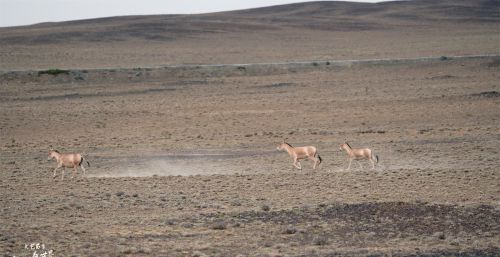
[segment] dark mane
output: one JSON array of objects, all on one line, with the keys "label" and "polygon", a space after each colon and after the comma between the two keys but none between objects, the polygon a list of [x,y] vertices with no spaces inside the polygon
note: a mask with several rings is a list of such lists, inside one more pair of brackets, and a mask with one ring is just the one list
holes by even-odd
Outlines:
[{"label": "dark mane", "polygon": [[345,143],[349,148],[353,148],[348,144],[350,143],[346,142]]},{"label": "dark mane", "polygon": [[286,142],[282,142],[285,144],[293,148],[293,146]]},{"label": "dark mane", "polygon": [[57,150],[53,149],[52,151],[60,154],[61,153]]}]

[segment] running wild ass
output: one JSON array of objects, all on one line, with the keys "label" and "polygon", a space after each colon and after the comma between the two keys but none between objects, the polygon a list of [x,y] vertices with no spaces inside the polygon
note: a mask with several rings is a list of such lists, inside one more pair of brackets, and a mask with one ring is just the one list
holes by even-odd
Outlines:
[{"label": "running wild ass", "polygon": [[[349,160],[349,164],[347,170],[350,170],[350,167],[353,160],[357,160],[356,161],[365,159],[369,160],[372,164],[372,169],[376,168],[375,167],[375,162],[378,163],[379,161],[378,155],[374,155],[371,149],[367,148],[353,149],[346,141],[341,145],[340,146],[340,150],[344,150],[347,152]],[[357,162],[360,167],[361,169],[362,165],[358,162]]]},{"label": "running wild ass", "polygon": [[301,170],[301,165],[299,161],[299,160],[304,159],[308,159],[314,161],[313,169],[314,169],[320,164],[322,160],[318,153],[317,154],[317,150],[314,146],[294,147],[284,141],[279,145],[278,144],[277,150],[281,151],[283,150],[287,151],[290,156],[293,160],[293,165],[300,170]]},{"label": "running wild ass", "polygon": [[[49,150],[48,160],[55,159],[57,162],[57,166],[54,170],[53,178],[55,178],[57,174],[56,173],[57,169],[61,168],[62,166],[63,170],[61,174],[61,180],[63,180],[65,168],[73,168],[73,174],[71,178],[72,178],[76,175],[77,171],[77,167],[81,167],[83,171],[83,175],[85,175],[86,171],[84,167],[83,166],[84,157],[80,154],[76,153],[62,154],[59,151],[55,150]],[[88,166],[89,167],[90,167],[90,163],[86,160],[85,160]]]}]

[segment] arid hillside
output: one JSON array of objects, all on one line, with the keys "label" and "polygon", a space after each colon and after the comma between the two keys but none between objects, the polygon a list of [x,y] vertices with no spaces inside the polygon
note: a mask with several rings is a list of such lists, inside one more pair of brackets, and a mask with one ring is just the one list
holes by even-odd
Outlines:
[{"label": "arid hillside", "polygon": [[114,17],[53,23],[46,23],[29,26],[0,28],[0,69],[5,70],[56,68],[141,67],[188,63],[237,63],[309,60],[382,58],[500,53],[500,2],[495,0],[482,1],[421,1],[417,0],[377,3],[323,2],[311,2],[227,12],[193,15],[166,15]]}]

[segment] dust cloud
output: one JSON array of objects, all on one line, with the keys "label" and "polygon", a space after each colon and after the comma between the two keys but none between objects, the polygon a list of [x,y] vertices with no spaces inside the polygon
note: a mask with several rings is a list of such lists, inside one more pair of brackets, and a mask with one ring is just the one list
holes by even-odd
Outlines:
[{"label": "dust cloud", "polygon": [[188,154],[176,155],[144,156],[123,158],[111,158],[100,161],[101,169],[92,174],[89,174],[90,177],[137,177],[160,176],[191,176],[200,175],[229,174],[242,173],[245,171],[240,168],[234,166],[235,161],[240,163],[245,161],[241,159],[252,154],[246,153],[234,153],[232,154]]}]

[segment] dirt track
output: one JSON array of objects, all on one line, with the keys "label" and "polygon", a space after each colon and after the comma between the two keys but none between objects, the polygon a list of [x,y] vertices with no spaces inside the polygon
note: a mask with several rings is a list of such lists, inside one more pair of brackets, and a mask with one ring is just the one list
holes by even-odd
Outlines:
[{"label": "dirt track", "polygon": [[[3,254],[21,256],[32,255],[23,244],[34,242],[43,243],[59,256],[201,256],[205,255],[296,256],[371,255],[498,256],[500,233],[499,113],[499,61],[493,58],[476,60],[455,60],[393,65],[376,65],[326,70],[322,69],[262,75],[236,74],[173,76],[159,80],[145,77],[127,82],[111,80],[115,74],[91,81],[56,82],[47,74],[35,82],[12,79],[2,81],[0,110],[1,150],[0,249]],[[55,163],[46,161],[49,144],[63,151],[85,151],[92,165],[87,177],[61,181],[50,177]],[[303,162],[303,171],[294,170],[288,155],[275,151],[276,146],[284,137],[293,145],[311,144],[317,146],[324,161],[319,170],[312,171],[310,162]],[[354,147],[369,146],[380,156],[381,162],[374,172],[366,162],[361,170],[355,163],[351,171],[345,171],[347,160],[337,146],[347,138]]]}]

